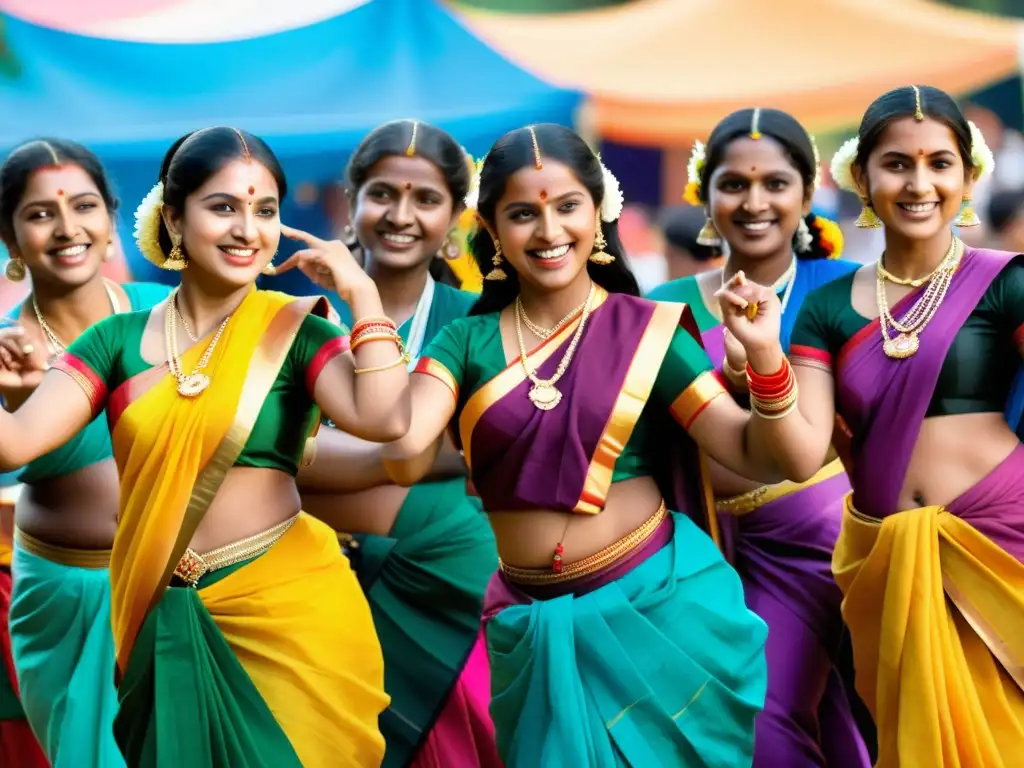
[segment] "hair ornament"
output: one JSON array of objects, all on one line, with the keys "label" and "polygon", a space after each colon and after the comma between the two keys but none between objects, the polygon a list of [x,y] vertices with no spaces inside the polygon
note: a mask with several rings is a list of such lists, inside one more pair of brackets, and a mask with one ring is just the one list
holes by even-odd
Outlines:
[{"label": "hair ornament", "polygon": [[162,266],[167,257],[162,251],[159,241],[159,229],[162,216],[164,184],[160,180],[150,191],[139,205],[135,212],[135,225],[134,236],[138,249],[147,260],[157,266]]},{"label": "hair ornament", "polygon": [[538,171],[543,169],[542,159],[537,136],[533,126],[528,126],[528,130],[531,136],[533,150],[535,161],[535,167]]},{"label": "hair ornament", "polygon": [[706,147],[701,141],[694,141],[687,167],[687,184],[684,191],[683,200],[694,206],[701,206],[701,176],[706,158]]},{"label": "hair ornament", "polygon": [[838,224],[831,220],[820,216],[813,216],[813,222],[815,227],[819,233],[819,242],[823,249],[828,254],[827,259],[836,259],[840,258],[843,251],[844,243],[844,239],[842,231]]},{"label": "hair ornament", "polygon": [[968,121],[971,138],[971,159],[973,167],[973,176],[976,181],[989,174],[994,170],[995,164],[994,156],[981,131],[973,121]]},{"label": "hair ornament", "polygon": [[812,155],[814,166],[814,173],[811,192],[820,188],[821,182],[821,159],[819,150],[815,139],[812,134],[807,134],[812,151]]},{"label": "hair ornament", "polygon": [[925,118],[922,107],[921,93],[919,87],[915,85],[910,86],[913,90],[915,98],[915,109],[913,117],[918,122],[922,122]]},{"label": "hair ornament", "polygon": [[752,140],[759,140],[764,136],[759,129],[759,125],[761,113],[761,108],[754,108],[751,120],[751,124],[749,136]]},{"label": "hair ornament", "polygon": [[414,119],[412,122],[412,130],[409,144],[405,151],[405,156],[411,157],[415,155],[419,121]]},{"label": "hair ornament", "polygon": [[601,167],[604,192],[599,211],[601,220],[608,223],[618,220],[622,213],[624,206],[624,196],[617,178],[604,164],[598,155],[598,161]]},{"label": "hair ornament", "polygon": [[474,162],[470,156],[471,171],[469,187],[464,202],[466,210],[475,213],[477,212],[479,206],[480,184],[481,176],[486,157]]},{"label": "hair ornament", "polygon": [[855,137],[846,141],[833,156],[830,166],[830,171],[834,182],[839,188],[850,192],[859,193],[853,174],[853,165],[858,153],[859,145],[859,138]]}]

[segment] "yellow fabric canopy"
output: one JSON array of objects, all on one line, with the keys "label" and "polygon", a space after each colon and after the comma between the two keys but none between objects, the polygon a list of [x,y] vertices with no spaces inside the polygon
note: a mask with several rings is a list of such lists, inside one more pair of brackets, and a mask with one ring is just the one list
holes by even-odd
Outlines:
[{"label": "yellow fabric canopy", "polygon": [[794,114],[812,131],[827,131],[856,125],[869,102],[888,89],[912,83],[934,85],[957,95],[1018,72],[1018,39],[1022,26],[1013,20],[964,11],[920,0],[642,0],[625,5],[585,12],[530,16],[459,9],[466,24],[475,34],[523,68],[555,84],[580,90],[591,98],[587,116],[604,137],[629,143],[659,145],[683,144],[707,134],[722,117],[733,110],[753,106],[774,106]]}]

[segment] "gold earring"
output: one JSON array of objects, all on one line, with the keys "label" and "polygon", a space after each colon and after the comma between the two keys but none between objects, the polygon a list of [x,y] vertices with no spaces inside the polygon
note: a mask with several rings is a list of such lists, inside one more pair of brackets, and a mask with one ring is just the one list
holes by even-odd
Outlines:
[{"label": "gold earring", "polygon": [[180,245],[180,238],[176,238],[172,237],[172,249],[161,266],[164,270],[180,272],[187,268],[188,265]]},{"label": "gold earring", "polygon": [[860,214],[854,223],[856,227],[868,229],[881,228],[883,224],[875,212],[870,202],[867,198],[862,198],[863,207]]},{"label": "gold earring", "polygon": [[607,242],[603,230],[600,214],[598,212],[596,223],[595,238],[593,247],[593,251],[588,260],[596,265],[607,265],[615,262],[615,256],[608,254],[605,250],[607,246]]},{"label": "gold earring", "polygon": [[442,245],[440,252],[442,258],[449,260],[458,259],[462,252],[460,245],[452,232],[447,235],[445,240]]},{"label": "gold earring", "polygon": [[972,196],[968,194],[963,197],[960,210],[954,222],[955,225],[962,228],[978,226],[981,222],[972,204]]},{"label": "gold earring", "polygon": [[500,243],[495,237],[494,239],[495,254],[492,258],[493,269],[486,274],[484,280],[495,281],[501,281],[506,279],[507,275],[501,267],[503,260],[502,255],[502,251]]},{"label": "gold earring", "polygon": [[708,217],[704,225],[698,234],[696,240],[697,244],[709,247],[718,247],[722,245],[722,239],[715,226],[712,219]]},{"label": "gold earring", "polygon": [[277,254],[275,251],[274,257],[273,255],[269,263],[262,268],[261,273],[266,276],[273,276],[277,274],[277,267],[273,264],[273,260]]},{"label": "gold earring", "polygon": [[7,263],[5,269],[5,275],[8,280],[12,282],[20,282],[24,280],[27,274],[27,270],[23,260],[18,257],[12,257]]}]

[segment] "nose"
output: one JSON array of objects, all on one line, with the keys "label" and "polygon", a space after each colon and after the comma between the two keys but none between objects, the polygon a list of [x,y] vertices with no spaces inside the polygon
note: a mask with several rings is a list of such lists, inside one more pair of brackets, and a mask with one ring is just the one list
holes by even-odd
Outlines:
[{"label": "nose", "polygon": [[252,243],[258,238],[258,231],[255,214],[250,206],[246,206],[239,217],[236,217],[235,225],[232,232],[233,237],[245,243]]},{"label": "nose", "polygon": [[66,201],[62,200],[58,202],[57,213],[55,220],[54,234],[57,238],[64,239],[73,239],[79,228],[72,211]]},{"label": "nose", "polygon": [[538,220],[538,236],[546,242],[551,243],[555,241],[561,232],[561,226],[555,213],[548,207],[544,207]]},{"label": "nose", "polygon": [[411,226],[414,222],[413,207],[412,201],[409,195],[401,195],[388,212],[388,219],[396,228],[403,228]]},{"label": "nose", "polygon": [[909,177],[907,183],[907,188],[910,193],[917,195],[924,195],[931,189],[932,185],[930,175],[930,169],[923,163],[918,163]]},{"label": "nose", "polygon": [[767,198],[761,185],[754,183],[749,187],[747,194],[743,203],[743,207],[748,213],[755,214],[761,213],[767,209]]}]

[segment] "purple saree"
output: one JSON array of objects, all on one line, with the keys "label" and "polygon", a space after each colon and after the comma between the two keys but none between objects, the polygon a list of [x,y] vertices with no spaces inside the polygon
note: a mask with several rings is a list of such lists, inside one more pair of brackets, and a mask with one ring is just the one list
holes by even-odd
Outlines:
[{"label": "purple saree", "polygon": [[[767,646],[768,686],[765,707],[756,720],[754,768],[772,768],[783,764],[797,768],[867,768],[871,761],[852,713],[846,689],[834,665],[844,628],[840,612],[841,594],[831,573],[831,560],[842,517],[842,499],[850,488],[846,474],[836,466],[830,466],[809,482],[778,493],[767,487],[743,496],[756,498],[763,491],[764,502],[754,501],[738,514],[727,511],[728,502],[719,509],[718,520],[726,553],[742,579],[747,606],[767,623],[769,630]],[[719,325],[702,332],[704,346],[713,361],[725,360],[724,326]]]},{"label": "purple saree", "polygon": [[[750,765],[754,718],[764,702],[764,624],[743,605],[740,582],[708,536],[678,512],[628,559],[629,571],[602,572],[584,588],[547,599],[530,596],[496,574],[486,596],[484,612],[492,679],[491,713],[501,756],[508,768],[545,765]],[[595,515],[603,510],[615,468],[647,402],[679,324],[698,339],[689,311],[680,304],[657,303],[603,292],[567,372],[558,383],[563,402],[551,411],[538,411],[527,397],[530,385],[517,361],[470,395],[459,418],[460,437],[477,491],[488,510],[550,508]],[[539,378],[550,378],[574,330],[571,325],[529,355]],[[694,389],[687,404],[697,409],[721,392],[705,378],[704,389]],[[683,492],[699,487],[697,465],[690,464],[689,483],[672,486]],[[678,503],[666,487],[666,499]]]},{"label": "purple saree", "polygon": [[[918,354],[904,360],[889,359],[882,350],[878,321],[870,324],[846,343],[836,362],[837,404],[853,433],[853,497],[847,499],[842,531],[833,560],[834,577],[844,593],[843,615],[851,631],[859,692],[879,725],[879,765],[951,765],[1017,766],[1024,747],[1024,466],[1024,449],[1019,447],[994,470],[949,505],[899,510],[899,495],[941,368],[956,335],[1012,254],[968,249],[941,307],[926,328]],[[907,310],[923,288],[908,295],[892,309],[897,317]]]}]

